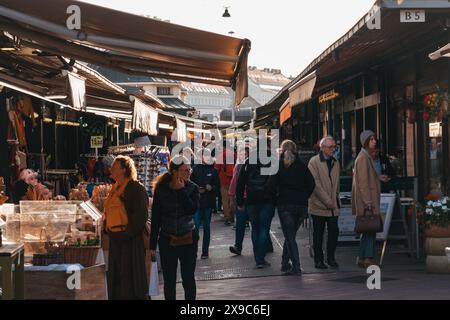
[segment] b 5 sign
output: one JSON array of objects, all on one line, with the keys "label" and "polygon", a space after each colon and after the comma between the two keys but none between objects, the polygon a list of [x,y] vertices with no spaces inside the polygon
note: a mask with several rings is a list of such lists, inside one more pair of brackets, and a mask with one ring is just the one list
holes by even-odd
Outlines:
[{"label": "b 5 sign", "polygon": [[421,22],[425,22],[425,10],[401,10],[400,13],[400,19],[401,23],[406,23]]}]

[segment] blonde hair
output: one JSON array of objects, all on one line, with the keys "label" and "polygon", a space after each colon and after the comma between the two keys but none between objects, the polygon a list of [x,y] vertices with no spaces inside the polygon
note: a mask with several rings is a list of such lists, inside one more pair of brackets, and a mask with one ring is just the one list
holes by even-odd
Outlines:
[{"label": "blonde hair", "polygon": [[295,143],[291,140],[284,140],[281,145],[281,152],[283,160],[284,166],[287,168],[295,161],[297,152],[297,147]]},{"label": "blonde hair", "polygon": [[137,181],[137,171],[134,162],[130,157],[120,155],[115,158],[114,162],[118,162],[120,164],[121,168],[125,170],[125,176],[130,179],[134,181]]}]

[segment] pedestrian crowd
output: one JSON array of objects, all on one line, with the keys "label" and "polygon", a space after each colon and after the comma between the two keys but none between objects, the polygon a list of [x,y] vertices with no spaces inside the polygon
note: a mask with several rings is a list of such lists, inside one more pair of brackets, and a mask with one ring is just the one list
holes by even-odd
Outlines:
[{"label": "pedestrian crowd", "polygon": [[[159,254],[164,284],[164,295],[167,300],[175,300],[178,261],[186,300],[196,300],[195,270],[199,247],[201,251],[200,259],[210,259],[211,221],[213,213],[222,211],[224,223],[235,228],[235,242],[228,248],[231,254],[241,256],[246,229],[251,229],[251,240],[256,270],[271,266],[265,256],[273,250],[270,233],[272,220],[277,212],[284,238],[280,270],[283,275],[302,276],[302,270],[296,234],[301,226],[309,216],[312,220],[314,263],[316,269],[340,268],[335,255],[339,233],[338,222],[341,205],[340,198],[340,165],[335,156],[336,142],[332,136],[324,136],[319,143],[320,151],[305,164],[300,158],[297,146],[292,140],[284,140],[275,154],[270,153],[270,139],[257,141],[257,146],[247,141],[232,150],[224,148],[221,163],[215,163],[216,154],[207,148],[190,153],[201,158],[194,162],[183,155],[177,155],[171,159],[167,172],[157,178],[154,184],[151,205],[148,199],[145,189],[136,179],[136,169],[132,160],[127,157],[117,157],[111,169],[111,176],[115,183],[105,205],[106,232],[110,238],[108,282],[110,299],[146,299],[148,287],[145,263],[145,247],[149,247],[152,260]],[[352,193],[352,213],[358,217],[380,213],[380,182],[390,180],[381,170],[380,157],[377,151],[377,140],[374,131],[365,131],[360,134],[361,150],[354,161]],[[376,232],[362,232],[357,265],[364,268],[374,265]],[[151,229],[149,241],[144,235],[149,210],[151,214]],[[268,145],[269,162],[261,157],[259,150],[263,146]],[[325,227],[328,231],[326,250],[324,254],[323,247]],[[278,163],[275,170],[270,166],[274,163]]]}]

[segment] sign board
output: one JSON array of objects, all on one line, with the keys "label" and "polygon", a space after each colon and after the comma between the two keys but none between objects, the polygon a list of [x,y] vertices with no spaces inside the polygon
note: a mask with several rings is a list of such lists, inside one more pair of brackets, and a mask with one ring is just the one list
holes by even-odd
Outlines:
[{"label": "sign board", "polygon": [[437,123],[430,123],[429,126],[429,137],[441,137],[442,135],[442,127],[440,122],[435,122]]},{"label": "sign board", "polygon": [[339,97],[339,93],[334,90],[333,90],[326,92],[326,93],[319,96],[319,103],[324,103],[324,102],[332,100],[338,97]]},{"label": "sign board", "polygon": [[91,148],[95,149],[96,148],[102,148],[103,146],[103,136],[91,136]]},{"label": "sign board", "polygon": [[[355,217],[352,213],[351,205],[343,205],[340,211],[340,214],[338,219],[339,233],[338,241],[341,242],[355,241],[359,241],[360,235],[354,232],[355,224]],[[383,218],[384,224],[383,232],[377,234],[377,240],[386,240],[388,236],[393,214],[393,210],[395,206],[396,194],[381,194],[380,212]],[[341,202],[343,198],[349,200],[351,197],[351,193],[341,193]]]},{"label": "sign board", "polygon": [[403,23],[410,23],[425,22],[425,10],[401,10],[400,13],[400,22]]}]

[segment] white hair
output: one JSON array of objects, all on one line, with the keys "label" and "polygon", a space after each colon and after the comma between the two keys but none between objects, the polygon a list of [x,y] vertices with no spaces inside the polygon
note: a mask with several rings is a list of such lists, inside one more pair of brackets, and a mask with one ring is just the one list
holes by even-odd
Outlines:
[{"label": "white hair", "polygon": [[327,136],[326,136],[321,139],[319,144],[321,148],[323,148],[325,144],[325,143],[327,140],[331,140],[335,141],[334,137],[330,135],[329,135]]}]

